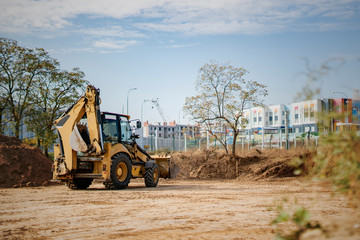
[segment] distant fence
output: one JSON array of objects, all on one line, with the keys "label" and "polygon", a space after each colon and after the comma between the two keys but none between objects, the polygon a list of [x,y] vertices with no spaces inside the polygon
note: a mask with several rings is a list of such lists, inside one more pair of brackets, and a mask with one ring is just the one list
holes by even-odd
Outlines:
[{"label": "distant fence", "polygon": [[[310,135],[302,133],[289,133],[287,140],[285,134],[271,134],[241,135],[237,138],[236,147],[239,151],[241,149],[260,148],[285,148],[289,149],[307,146],[317,146],[319,137],[314,134]],[[211,148],[222,149],[223,145],[218,141],[210,137],[206,138],[157,138],[152,136],[138,139],[137,143],[147,151],[185,151],[193,149],[202,149]],[[232,146],[233,140],[230,135],[227,138],[227,144]]]},{"label": "distant fence", "polygon": [[187,146],[186,141],[184,138],[180,139],[176,138],[164,138],[148,137],[144,137],[139,139],[138,138],[137,142],[141,147],[148,151],[154,152],[155,151],[161,151],[165,150],[170,151],[183,151],[187,149]]}]

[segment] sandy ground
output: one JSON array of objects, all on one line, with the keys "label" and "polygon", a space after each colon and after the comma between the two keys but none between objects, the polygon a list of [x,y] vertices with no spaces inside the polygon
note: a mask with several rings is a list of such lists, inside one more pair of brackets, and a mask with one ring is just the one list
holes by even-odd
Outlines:
[{"label": "sandy ground", "polygon": [[[186,180],[165,180],[161,179],[157,188],[145,188],[141,179],[133,180],[128,188],[124,190],[105,190],[102,184],[97,183],[92,185],[89,190],[70,190],[62,185],[32,188],[0,189],[0,239],[274,239],[276,229],[270,223],[276,215],[275,207],[282,198],[297,199],[298,204],[310,209],[313,219],[318,220],[327,228],[337,232],[329,234],[332,239],[360,239],[360,227],[359,214],[348,206],[345,198],[338,195],[332,197],[330,188],[324,184],[311,183],[304,181],[286,179],[279,181],[256,181],[243,182],[239,180],[224,181]],[[347,224],[342,226],[339,222]],[[308,239],[319,239],[311,237]]]}]

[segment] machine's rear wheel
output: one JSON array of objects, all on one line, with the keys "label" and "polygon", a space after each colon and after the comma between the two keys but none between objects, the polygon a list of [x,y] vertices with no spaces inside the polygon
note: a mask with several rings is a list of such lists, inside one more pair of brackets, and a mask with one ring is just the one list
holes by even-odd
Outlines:
[{"label": "machine's rear wheel", "polygon": [[114,155],[112,158],[112,163],[110,171],[110,176],[111,180],[104,183],[107,189],[122,189],[127,187],[130,181],[132,176],[131,171],[132,173],[132,166],[131,162],[129,158],[126,154],[121,153]]},{"label": "machine's rear wheel", "polygon": [[145,178],[145,183],[146,187],[156,187],[158,183],[160,174],[159,167],[155,162],[151,167],[147,168],[146,167],[145,173],[144,180]]},{"label": "machine's rear wheel", "polygon": [[92,178],[74,178],[66,183],[66,184],[69,188],[74,190],[77,189],[87,189],[91,184],[93,180]]}]

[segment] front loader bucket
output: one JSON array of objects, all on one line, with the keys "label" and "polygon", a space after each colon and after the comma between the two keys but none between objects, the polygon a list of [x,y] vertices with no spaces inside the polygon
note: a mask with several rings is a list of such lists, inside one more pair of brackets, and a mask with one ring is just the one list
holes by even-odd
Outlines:
[{"label": "front loader bucket", "polygon": [[158,164],[160,172],[160,177],[165,178],[175,178],[177,174],[178,174],[180,170],[178,166],[174,163],[173,162],[170,156],[151,156],[155,161]]},{"label": "front loader bucket", "polygon": [[180,168],[174,163],[172,163],[170,167],[170,178],[175,178],[180,171]]}]

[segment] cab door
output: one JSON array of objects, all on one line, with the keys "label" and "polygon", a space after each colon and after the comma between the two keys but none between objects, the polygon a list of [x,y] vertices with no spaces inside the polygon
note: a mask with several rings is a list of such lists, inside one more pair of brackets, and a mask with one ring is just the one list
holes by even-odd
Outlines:
[{"label": "cab door", "polygon": [[119,124],[118,116],[116,115],[104,113],[102,117],[102,129],[104,142],[110,142],[113,146],[113,144],[120,143],[121,141],[120,127]]}]

